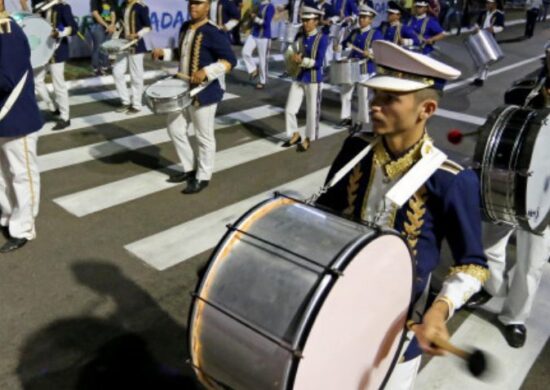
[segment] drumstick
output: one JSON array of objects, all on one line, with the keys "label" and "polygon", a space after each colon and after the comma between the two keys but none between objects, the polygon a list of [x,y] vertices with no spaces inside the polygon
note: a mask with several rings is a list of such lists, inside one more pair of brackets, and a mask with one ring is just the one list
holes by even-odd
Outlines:
[{"label": "drumstick", "polygon": [[[365,56],[365,55],[365,51],[364,51],[358,47],[350,43],[348,43],[347,47],[358,52],[359,52]],[[369,53],[366,57],[367,57],[371,59],[374,57]]]},{"label": "drumstick", "polygon": [[[473,352],[469,352],[463,349],[457,347],[450,342],[436,335],[431,338],[431,342],[440,349],[447,351],[457,356],[466,361],[470,372],[473,376],[478,377],[482,375],[487,369],[487,360],[484,352],[476,348]],[[419,325],[410,319],[407,323],[407,328],[415,333],[415,328]]]},{"label": "drumstick", "polygon": [[191,79],[191,77],[181,72],[177,72],[176,75],[177,78],[187,81],[190,81]]}]

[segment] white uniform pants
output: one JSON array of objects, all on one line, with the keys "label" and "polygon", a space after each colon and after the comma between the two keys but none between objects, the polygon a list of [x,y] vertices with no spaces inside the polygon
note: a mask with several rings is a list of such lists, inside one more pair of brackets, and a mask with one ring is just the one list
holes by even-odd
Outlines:
[{"label": "white uniform pants", "polygon": [[[212,104],[206,106],[197,108],[191,105],[181,112],[168,114],[167,119],[167,124],[168,132],[174,144],[177,153],[183,167],[185,173],[196,169],[196,178],[199,180],[210,180],[213,172],[215,159],[216,143],[214,132],[214,123],[217,106],[217,104]],[[188,132],[190,123],[194,126],[196,140],[198,145],[198,160],[195,159],[195,154],[189,140]]]},{"label": "white uniform pants", "polygon": [[[355,122],[365,124],[369,123],[369,111],[368,107],[369,103],[369,93],[368,89],[369,88],[357,83],[358,109]],[[355,89],[355,85],[340,85],[341,99],[341,112],[340,119],[352,118],[351,112],[353,93]]]},{"label": "white uniform pants", "polygon": [[[64,76],[65,62],[50,64],[40,68],[35,71],[35,88],[37,93],[47,106],[49,110],[54,111],[58,108],[60,112],[60,118],[65,121],[69,120],[70,116],[69,101],[69,95],[67,85]],[[55,99],[53,101],[46,86],[45,79],[46,73],[49,69],[50,74],[51,74]]]},{"label": "white uniform pants", "polygon": [[[113,75],[117,91],[121,99],[123,105],[130,105],[137,110],[141,110],[142,106],[142,98],[144,86],[144,64],[143,66],[144,53],[140,54],[121,54],[117,55],[113,68]],[[125,74],[129,68],[131,87],[131,92],[132,96],[130,97],[125,78]]]},{"label": "white uniform pants", "polygon": [[486,80],[488,76],[488,72],[489,66],[487,65],[482,65],[478,70],[477,78],[482,80],[484,81]]},{"label": "white uniform pants", "polygon": [[257,68],[256,64],[252,55],[253,50],[257,48],[259,59],[259,80],[261,84],[266,84],[268,67],[267,61],[270,43],[270,39],[264,38],[257,38],[249,35],[246,40],[243,47],[242,54],[244,63],[249,74],[255,71]]},{"label": "white uniform pants", "polygon": [[421,355],[415,358],[405,362],[397,363],[393,371],[384,388],[386,390],[413,390],[415,381],[417,376],[421,361]]},{"label": "white uniform pants", "polygon": [[[485,285],[485,289],[493,296],[502,296],[506,297],[499,319],[504,325],[515,324],[524,324],[530,314],[536,293],[541,279],[543,268],[550,256],[550,228],[545,229],[543,236],[539,236],[510,226],[483,223],[483,236],[485,252],[487,257],[491,276]],[[514,231],[516,232],[516,241],[517,245],[515,266],[506,273],[506,247],[511,236]]]},{"label": "white uniform pants", "polygon": [[35,219],[39,211],[40,181],[36,151],[38,131],[26,136],[20,137],[0,137],[0,203],[1,213],[0,224],[9,228],[10,237],[32,239],[36,236],[35,229]]},{"label": "white uniform pants", "polygon": [[304,138],[308,138],[312,141],[318,137],[321,98],[322,94],[322,83],[304,83],[293,81],[291,84],[285,110],[286,131],[289,138],[294,133],[299,131],[298,127],[297,114],[300,108],[305,94],[306,106],[306,125],[305,132],[302,130],[299,134]]}]

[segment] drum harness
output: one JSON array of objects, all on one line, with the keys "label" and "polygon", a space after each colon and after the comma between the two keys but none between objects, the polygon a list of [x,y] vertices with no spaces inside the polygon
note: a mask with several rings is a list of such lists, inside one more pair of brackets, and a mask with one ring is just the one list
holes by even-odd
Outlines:
[{"label": "drum harness", "polygon": [[27,71],[12,91],[6,101],[4,105],[0,111],[0,122],[7,115],[19,97],[23,89],[27,79],[29,71]]}]

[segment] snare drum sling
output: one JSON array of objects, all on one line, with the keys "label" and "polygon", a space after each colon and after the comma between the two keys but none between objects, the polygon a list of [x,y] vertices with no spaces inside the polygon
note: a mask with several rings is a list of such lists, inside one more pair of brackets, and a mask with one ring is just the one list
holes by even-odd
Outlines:
[{"label": "snare drum sling", "polygon": [[[400,209],[393,208],[382,218],[388,227],[395,229],[406,239],[415,257],[416,269],[414,292],[416,302],[428,285],[431,273],[440,263],[441,240],[446,239],[453,255],[454,262],[444,283],[440,297],[457,309],[464,304],[471,294],[468,290],[472,288],[476,291],[489,276],[481,240],[481,211],[479,182],[477,176],[472,170],[465,169],[447,159]],[[378,206],[372,202],[381,186],[387,186],[388,181],[396,180],[419,161],[421,145],[415,147],[398,159],[392,159],[380,141],[369,154],[337,184],[319,198],[318,203],[350,218],[376,222],[375,216],[367,214],[367,209]],[[347,139],[329,171],[329,178],[367,145],[368,141],[359,136],[354,136]],[[422,354],[415,338],[404,353],[405,361]]]}]

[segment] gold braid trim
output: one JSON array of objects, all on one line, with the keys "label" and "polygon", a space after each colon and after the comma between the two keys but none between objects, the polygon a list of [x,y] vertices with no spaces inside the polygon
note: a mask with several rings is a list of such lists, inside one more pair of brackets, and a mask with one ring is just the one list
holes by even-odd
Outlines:
[{"label": "gold braid trim", "polygon": [[479,265],[473,264],[466,264],[468,265],[463,265],[451,267],[447,277],[448,278],[459,273],[464,273],[469,275],[479,280],[483,284],[489,279],[490,275],[490,271],[486,268]]},{"label": "gold braid trim", "polygon": [[426,141],[431,140],[429,136],[425,134],[422,139],[415,144],[406,154],[396,160],[392,160],[383,143],[384,142],[379,142],[374,149],[374,163],[382,168],[386,176],[392,180],[409,170],[422,156],[421,150],[423,145]]},{"label": "gold braid trim", "polygon": [[203,40],[204,37],[202,32],[200,33],[199,33],[195,41],[195,42],[191,67],[190,72],[191,70],[191,75],[199,70],[199,64],[200,52]]},{"label": "gold braid trim", "polygon": [[413,196],[409,201],[408,206],[410,209],[406,213],[408,221],[404,223],[404,233],[408,243],[415,257],[417,253],[416,246],[418,242],[418,238],[420,235],[421,229],[424,223],[424,217],[426,210],[425,205],[427,197],[427,190],[423,185]]},{"label": "gold braid trim", "polygon": [[355,203],[357,196],[357,191],[359,187],[360,180],[362,176],[361,164],[359,162],[354,168],[350,176],[347,188],[347,193],[348,207],[342,212],[346,215],[352,215],[355,207]]},{"label": "gold braid trim", "polygon": [[5,34],[3,33],[9,34],[12,32],[11,29],[11,25],[9,17],[9,15],[6,10],[5,12],[1,13],[0,14],[0,34]]}]

